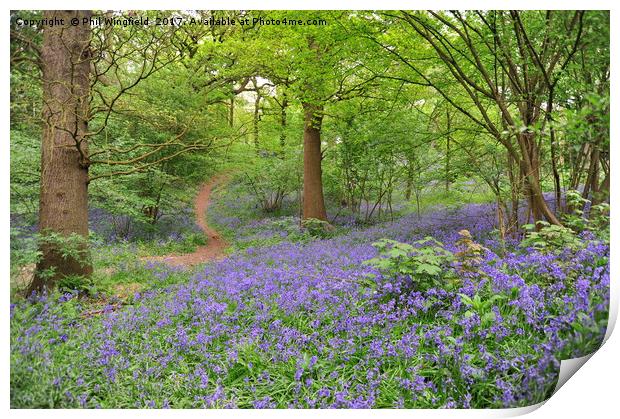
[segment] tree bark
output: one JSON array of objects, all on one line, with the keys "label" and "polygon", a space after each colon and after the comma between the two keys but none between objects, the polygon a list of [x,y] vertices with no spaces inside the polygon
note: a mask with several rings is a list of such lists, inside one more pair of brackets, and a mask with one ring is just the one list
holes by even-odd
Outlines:
[{"label": "tree bark", "polygon": [[257,98],[254,105],[253,126],[253,138],[254,146],[257,152],[259,151],[260,144],[259,143],[259,107],[260,97],[257,97]]},{"label": "tree bark", "polygon": [[228,111],[229,111],[228,115],[228,119],[229,127],[232,128],[233,128],[234,124],[234,114],[235,100],[235,96],[233,95],[230,99],[229,107]]},{"label": "tree bark", "polygon": [[554,182],[555,197],[556,209],[555,207],[556,212],[561,213],[563,210],[561,196],[562,198],[561,183],[560,174],[558,168],[557,160],[558,158],[556,150],[555,130],[554,130],[553,126],[550,126],[550,144],[551,156],[552,170]]},{"label": "tree bark", "polygon": [[535,223],[542,221],[543,216],[550,224],[561,225],[560,221],[550,209],[544,199],[543,193],[540,180],[540,166],[539,151],[533,133],[529,132],[522,132],[517,137],[521,153],[521,166],[523,175],[525,180],[527,193]]},{"label": "tree bark", "polygon": [[[39,220],[39,228],[43,239],[40,246],[42,257],[37,265],[33,281],[29,288],[29,293],[52,287],[58,279],[74,275],[87,276],[92,273],[87,242],[88,236],[88,169],[86,132],[89,110],[89,83],[91,59],[90,47],[91,25],[82,25],[82,19],[91,17],[91,11],[44,11],[44,17],[48,19],[63,19],[64,25],[44,26],[42,55],[43,71],[43,124]],[[51,232],[64,237],[76,234],[84,238],[75,256],[63,257],[62,246],[55,241],[45,239]],[[76,26],[69,25],[72,18],[79,18],[80,24]]]},{"label": "tree bark", "polygon": [[604,178],[600,186],[599,190],[600,194],[599,193],[599,198],[596,203],[592,202],[595,204],[606,201],[608,202],[609,201],[610,179],[610,172],[606,173]]},{"label": "tree bark", "polygon": [[322,180],[321,153],[321,138],[322,106],[315,105],[306,102],[302,104],[304,112],[304,132],[303,136],[304,144],[304,176],[303,199],[303,219],[307,219],[312,218],[327,221],[327,217],[324,200]]},{"label": "tree bark", "polygon": [[286,94],[287,93],[283,93],[282,104],[281,103],[280,126],[281,130],[280,135],[280,143],[281,157],[284,158],[285,156],[286,143],[287,131],[286,133],[287,127],[287,116],[288,100]]},{"label": "tree bark", "polygon": [[553,120],[552,116],[553,108],[554,86],[551,86],[548,97],[545,118],[546,122],[549,126],[550,134],[550,146],[552,170],[554,182],[555,200],[555,209],[556,213],[560,213],[563,211],[561,197],[562,194],[561,189],[561,182],[558,167],[558,158],[556,150],[557,145],[556,144],[555,129],[553,125]]},{"label": "tree bark", "polygon": [[[599,177],[599,160],[600,156],[598,147],[598,141],[593,144],[590,156],[590,160],[586,182],[584,186],[583,197],[592,201],[592,205],[596,205],[600,201],[597,201],[598,197]],[[585,210],[585,204],[584,207]]]},{"label": "tree bark", "polygon": [[515,159],[508,151],[507,154],[508,173],[511,189],[511,207],[509,225],[509,229],[512,233],[518,231],[520,227],[519,220],[519,208],[522,186],[522,177],[521,172],[515,169]]},{"label": "tree bark", "polygon": [[450,171],[450,162],[451,152],[450,148],[451,132],[450,134],[451,128],[451,116],[449,110],[446,111],[447,123],[446,149],[445,170],[445,188],[446,192],[449,192],[450,184],[451,180]]},{"label": "tree bark", "polygon": [[260,146],[259,137],[259,130],[260,110],[260,106],[261,96],[259,87],[257,83],[256,79],[253,80],[256,96],[254,103],[253,122],[253,140],[256,152],[259,153]]},{"label": "tree bark", "polygon": [[408,202],[410,200],[412,191],[412,175],[408,173],[407,174],[405,189],[405,198]]}]

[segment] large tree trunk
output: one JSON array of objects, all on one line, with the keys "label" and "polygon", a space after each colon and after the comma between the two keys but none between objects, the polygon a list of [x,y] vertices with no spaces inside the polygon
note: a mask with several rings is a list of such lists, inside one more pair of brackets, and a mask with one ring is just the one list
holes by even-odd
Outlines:
[{"label": "large tree trunk", "polygon": [[[91,60],[90,51],[91,26],[82,24],[82,19],[91,17],[91,11],[46,11],[43,16],[48,19],[63,19],[65,25],[44,26],[42,55],[43,71],[43,124],[40,193],[39,228],[43,238],[40,248],[42,257],[37,265],[34,279],[28,293],[52,287],[56,280],[67,276],[80,275],[86,276],[92,273],[87,247],[88,229],[88,173],[86,132],[89,108],[89,80]],[[84,238],[83,244],[78,246],[77,253],[71,256],[63,256],[62,247],[57,240],[49,240],[50,232],[65,237],[76,234]],[[80,24],[76,26],[69,25],[72,18],[79,18]]]},{"label": "large tree trunk", "polygon": [[322,106],[318,106],[310,103],[303,103],[304,115],[304,176],[303,199],[303,219],[307,219],[312,218],[327,221],[327,216],[324,201],[322,182],[321,153],[321,138]]}]

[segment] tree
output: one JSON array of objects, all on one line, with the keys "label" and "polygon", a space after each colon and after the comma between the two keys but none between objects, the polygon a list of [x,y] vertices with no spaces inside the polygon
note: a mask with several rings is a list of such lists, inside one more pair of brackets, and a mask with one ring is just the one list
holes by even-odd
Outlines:
[{"label": "tree", "polygon": [[[415,77],[401,76],[413,83],[430,86],[457,110],[468,117],[492,138],[502,144],[517,163],[526,185],[528,202],[535,221],[545,219],[554,224],[560,224],[559,219],[544,201],[540,170],[543,165],[541,150],[541,130],[543,110],[553,87],[581,44],[583,12],[504,12],[500,11],[480,12],[431,12],[402,12],[398,14],[386,13],[385,17],[392,22],[402,24],[397,35],[372,37],[382,48],[404,66],[404,71]],[[407,38],[408,29],[413,31],[409,39],[413,36],[425,43],[425,48],[420,50],[420,61],[407,54],[401,41]],[[448,79],[437,78],[435,66],[429,65],[429,60],[445,69]],[[454,85],[459,86],[460,91],[454,95]]]},{"label": "tree", "polygon": [[609,85],[610,81],[609,38],[609,11],[588,11],[584,18],[583,41],[575,55],[576,59],[569,63],[566,70],[568,76],[560,80],[555,91],[555,104],[560,106],[565,110],[561,116],[550,122],[550,126],[556,133],[555,138],[558,145],[556,151],[559,161],[564,163],[564,167],[560,166],[559,174],[566,189],[574,190],[583,186],[583,197],[592,200],[593,204],[609,199],[610,174],[609,147]]},{"label": "tree", "polygon": [[[43,46],[41,52],[41,59],[43,70],[43,124],[39,216],[39,228],[43,238],[40,250],[42,254],[29,292],[37,291],[50,286],[54,281],[62,277],[76,275],[89,275],[92,271],[86,242],[88,235],[88,167],[86,160],[88,149],[87,137],[89,112],[91,58],[90,43],[92,34],[90,25],[70,25],[71,18],[90,19],[92,13],[88,11],[45,11],[44,17],[51,20],[60,19],[64,24],[44,27]],[[50,239],[53,233],[66,237],[76,235],[84,239],[84,243],[78,245],[77,252],[70,255],[64,254],[61,241]]]},{"label": "tree", "polygon": [[[52,287],[57,280],[69,276],[89,276],[92,272],[88,249],[88,184],[95,180],[146,172],[189,152],[205,150],[213,146],[214,137],[193,134],[187,142],[185,138],[193,122],[190,117],[181,123],[177,117],[164,119],[162,114],[141,115],[141,110],[133,109],[125,99],[142,82],[183,57],[175,44],[188,36],[171,26],[158,26],[148,32],[135,25],[129,27],[93,26],[89,23],[93,13],[89,11],[47,11],[43,16],[48,19],[57,18],[62,24],[42,27],[43,37],[40,58],[33,61],[40,64],[42,70],[43,122],[39,217],[41,259],[37,265],[34,279],[29,288],[30,292]],[[111,141],[107,130],[112,120],[125,113],[150,120],[164,136],[168,130],[172,133],[165,138],[141,139],[118,136]],[[34,47],[16,49],[11,61],[20,65],[20,50],[28,59],[37,48],[36,34],[30,39]],[[24,33],[18,33],[13,37],[23,43]],[[78,18],[79,25],[70,25],[73,18]],[[93,166],[107,169],[91,171]],[[147,208],[153,215],[156,211]]]},{"label": "tree", "polygon": [[[316,85],[321,82],[315,77],[308,77],[303,94],[302,105],[304,116],[304,127],[303,140],[304,148],[303,219],[312,218],[327,221],[327,215],[324,200],[322,179],[321,128],[323,117],[323,105],[320,98],[314,97],[313,93],[321,89]],[[312,36],[308,38],[308,48],[314,55],[310,58],[315,60],[319,66],[321,58],[318,43]]]}]

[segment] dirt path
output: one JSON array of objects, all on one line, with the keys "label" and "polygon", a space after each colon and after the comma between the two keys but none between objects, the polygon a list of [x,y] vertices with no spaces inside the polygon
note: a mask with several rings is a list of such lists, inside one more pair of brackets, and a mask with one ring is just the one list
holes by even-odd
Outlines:
[{"label": "dirt path", "polygon": [[208,225],[206,221],[206,212],[210,202],[211,193],[213,188],[226,182],[229,177],[225,174],[220,174],[210,179],[207,183],[203,184],[194,201],[194,210],[197,224],[208,237],[207,245],[198,247],[195,252],[187,254],[173,254],[155,257],[144,258],[145,261],[158,262],[162,262],[172,266],[192,266],[212,260],[217,260],[224,257],[227,244],[217,231]]}]

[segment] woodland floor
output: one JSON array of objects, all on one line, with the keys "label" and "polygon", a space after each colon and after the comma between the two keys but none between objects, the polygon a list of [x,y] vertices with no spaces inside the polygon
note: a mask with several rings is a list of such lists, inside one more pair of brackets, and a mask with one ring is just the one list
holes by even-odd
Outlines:
[{"label": "woodland floor", "polygon": [[219,174],[210,179],[208,182],[202,185],[194,201],[194,211],[196,223],[207,236],[208,240],[206,245],[198,247],[193,253],[183,254],[170,254],[161,256],[144,258],[145,261],[164,263],[171,266],[192,266],[214,260],[222,259],[225,255],[225,250],[228,245],[226,242],[216,230],[207,224],[206,219],[206,213],[210,203],[211,193],[213,189],[226,183],[230,178],[225,174]]}]

